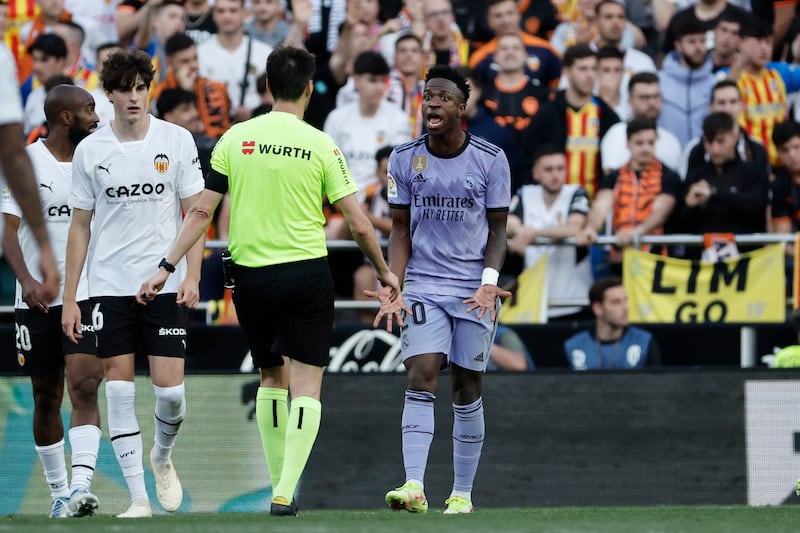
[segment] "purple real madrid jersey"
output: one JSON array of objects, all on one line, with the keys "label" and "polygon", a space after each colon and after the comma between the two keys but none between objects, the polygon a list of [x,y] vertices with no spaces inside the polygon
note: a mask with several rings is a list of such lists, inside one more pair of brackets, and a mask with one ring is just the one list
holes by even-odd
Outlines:
[{"label": "purple real madrid jersey", "polygon": [[398,146],[391,154],[389,164],[388,198],[392,208],[410,208],[411,253],[405,274],[405,285],[432,294],[463,296],[471,296],[480,284],[488,235],[487,211],[508,210],[510,199],[510,172],[506,156],[500,148],[480,138],[467,134],[465,143],[457,153],[445,156],[430,152],[427,134],[414,141]]}]

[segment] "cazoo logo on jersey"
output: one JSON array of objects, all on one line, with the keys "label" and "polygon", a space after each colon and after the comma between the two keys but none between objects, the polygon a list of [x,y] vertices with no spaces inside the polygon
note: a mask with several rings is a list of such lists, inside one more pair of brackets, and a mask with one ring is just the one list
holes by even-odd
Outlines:
[{"label": "cazoo logo on jersey", "polygon": [[162,183],[133,183],[135,184],[122,185],[115,187],[108,187],[105,191],[106,195],[111,198],[122,198],[143,197],[155,195],[161,195],[165,189],[165,185]]}]

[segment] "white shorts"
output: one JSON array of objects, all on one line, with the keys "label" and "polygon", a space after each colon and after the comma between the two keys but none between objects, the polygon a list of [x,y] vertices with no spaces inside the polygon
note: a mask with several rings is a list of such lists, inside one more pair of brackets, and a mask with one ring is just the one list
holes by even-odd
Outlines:
[{"label": "white shorts", "polygon": [[[454,296],[432,296],[419,294],[406,290],[403,295],[405,302],[412,311],[411,316],[404,316],[404,325],[401,332],[401,340],[404,360],[417,355],[442,353],[448,361],[466,369],[481,372],[485,371],[489,358],[489,354],[495,335],[497,324],[492,322],[489,312],[485,313],[482,319],[477,318],[478,310],[467,313],[468,304],[462,302],[463,298]],[[499,313],[500,303],[499,298],[496,304],[496,313]]]}]

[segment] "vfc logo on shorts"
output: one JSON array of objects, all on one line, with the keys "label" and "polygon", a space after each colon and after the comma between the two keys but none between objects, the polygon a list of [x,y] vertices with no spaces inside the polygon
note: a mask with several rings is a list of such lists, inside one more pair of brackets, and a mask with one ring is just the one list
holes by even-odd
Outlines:
[{"label": "vfc logo on shorts", "polygon": [[418,155],[413,157],[412,167],[415,172],[420,172],[424,171],[427,167],[427,159],[426,155]]},{"label": "vfc logo on shorts", "polygon": [[241,150],[244,155],[250,155],[254,153],[255,143],[255,141],[243,141]]},{"label": "vfc logo on shorts", "polygon": [[18,352],[17,355],[17,359],[19,366],[24,367],[26,362],[26,358],[22,352]]},{"label": "vfc logo on shorts", "polygon": [[154,158],[153,162],[155,170],[161,174],[163,174],[168,171],[169,165],[169,160],[166,154],[160,153],[162,154],[157,154]]}]

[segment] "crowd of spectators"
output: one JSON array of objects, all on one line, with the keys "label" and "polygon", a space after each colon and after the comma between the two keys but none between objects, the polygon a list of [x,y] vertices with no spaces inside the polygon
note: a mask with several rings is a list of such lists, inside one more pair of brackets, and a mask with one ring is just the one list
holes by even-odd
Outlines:
[{"label": "crowd of spectators", "polygon": [[[638,245],[640,235],[670,233],[795,231],[800,220],[800,174],[798,170],[800,69],[792,63],[800,56],[800,17],[796,17],[796,1],[727,0],[0,0],[0,30],[18,65],[29,142],[48,134],[42,107],[46,90],[57,82],[79,85],[93,94],[102,124],[113,113],[102,87],[102,63],[107,54],[120,47],[137,47],[150,53],[157,74],[151,89],[151,112],[192,132],[205,166],[215,141],[234,123],[271,110],[271,97],[264,71],[268,55],[279,43],[305,47],[317,57],[314,93],[305,120],[332,135],[344,153],[360,189],[360,197],[380,231],[386,235],[385,150],[426,132],[420,113],[426,69],[435,63],[459,66],[470,81],[473,94],[464,113],[464,129],[499,145],[508,155],[516,198],[510,226],[512,265],[528,264],[544,252],[556,256],[548,280],[553,298],[572,296],[570,287],[583,294],[593,281],[589,248],[602,232],[617,236],[608,261],[619,272],[619,249]],[[331,258],[340,297],[349,298],[375,281],[359,259],[337,261],[336,252]],[[534,246],[537,238],[577,238],[580,246],[563,255]],[[329,207],[327,233],[332,241],[349,238],[334,206]],[[226,238],[228,221],[223,209],[210,237]],[[204,290],[208,297],[217,297],[217,275]]]}]

